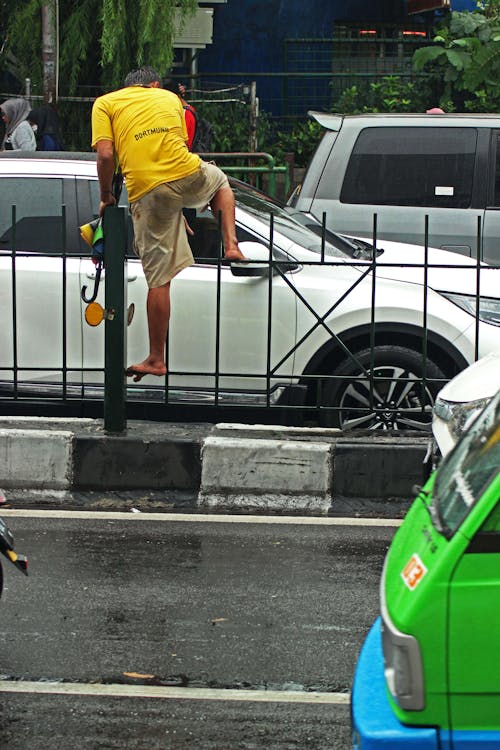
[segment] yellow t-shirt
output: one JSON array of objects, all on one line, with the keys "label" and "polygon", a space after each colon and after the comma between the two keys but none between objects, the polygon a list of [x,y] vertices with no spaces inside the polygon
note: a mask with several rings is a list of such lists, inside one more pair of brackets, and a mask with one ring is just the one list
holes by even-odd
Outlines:
[{"label": "yellow t-shirt", "polygon": [[92,147],[102,139],[112,140],[125,179],[130,202],[134,202],[158,185],[185,177],[197,171],[200,165],[200,157],[187,149],[187,133],[183,108],[178,96],[166,90],[139,86],[129,86],[97,98],[92,108]]}]

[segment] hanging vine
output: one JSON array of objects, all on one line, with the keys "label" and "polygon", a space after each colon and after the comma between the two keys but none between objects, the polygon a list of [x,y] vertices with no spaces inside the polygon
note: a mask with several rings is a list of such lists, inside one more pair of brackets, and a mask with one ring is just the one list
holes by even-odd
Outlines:
[{"label": "hanging vine", "polygon": [[[196,0],[126,0],[81,0],[74,2],[59,0],[59,77],[61,94],[74,95],[79,87],[91,84],[95,87],[108,89],[120,86],[127,71],[145,64],[156,67],[162,75],[170,70],[173,59],[173,44],[176,33],[195,12],[198,6]],[[0,68],[8,69],[7,57],[15,60],[16,74],[22,83],[25,77],[31,78],[33,92],[42,93],[42,54],[41,7],[51,0],[3,0],[9,11],[0,56]]]},{"label": "hanging vine", "polygon": [[[60,72],[60,80],[69,95],[75,94],[78,83],[86,83],[82,75],[89,76],[95,72],[96,54],[97,47],[96,40],[95,17],[95,0],[80,0],[79,4],[75,4],[70,14],[64,14],[60,20],[60,58],[59,62]],[[90,63],[94,60],[94,66]]]},{"label": "hanging vine", "polygon": [[171,67],[173,59],[173,44],[178,25],[182,26],[186,19],[194,14],[197,7],[197,0],[179,0],[172,2],[161,0],[142,0],[139,5],[133,0],[102,0],[102,34],[101,38],[102,62],[105,82],[111,85],[117,85],[130,69],[146,64],[157,68],[160,73],[166,73]]},{"label": "hanging vine", "polygon": [[23,85],[25,78],[29,78],[35,88],[42,88],[42,67],[41,54],[42,42],[41,19],[41,0],[24,0],[24,2],[19,2],[9,8],[8,22],[2,47],[2,55],[0,59],[0,64],[7,69],[15,67],[17,76]]}]

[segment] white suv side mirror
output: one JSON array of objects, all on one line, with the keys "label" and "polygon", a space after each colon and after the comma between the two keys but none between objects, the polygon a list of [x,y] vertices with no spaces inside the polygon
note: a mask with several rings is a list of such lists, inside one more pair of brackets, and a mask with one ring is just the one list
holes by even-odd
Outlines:
[{"label": "white suv side mirror", "polygon": [[231,262],[231,272],[236,276],[242,276],[263,277],[268,275],[269,269],[270,253],[267,247],[257,242],[249,241],[245,241],[238,244],[241,251],[248,260],[239,262],[235,261]]}]

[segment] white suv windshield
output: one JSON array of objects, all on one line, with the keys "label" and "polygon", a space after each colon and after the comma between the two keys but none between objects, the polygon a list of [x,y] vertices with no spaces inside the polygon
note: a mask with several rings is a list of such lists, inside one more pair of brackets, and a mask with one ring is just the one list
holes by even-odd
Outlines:
[{"label": "white suv windshield", "polygon": [[[322,253],[322,227],[313,217],[299,212],[288,210],[280,203],[251,187],[232,180],[231,185],[235,194],[235,199],[245,211],[268,225],[270,216],[273,216],[275,230],[292,242],[318,254]],[[354,246],[350,241],[326,229],[325,233],[324,252],[325,256],[336,257],[352,257]]]}]

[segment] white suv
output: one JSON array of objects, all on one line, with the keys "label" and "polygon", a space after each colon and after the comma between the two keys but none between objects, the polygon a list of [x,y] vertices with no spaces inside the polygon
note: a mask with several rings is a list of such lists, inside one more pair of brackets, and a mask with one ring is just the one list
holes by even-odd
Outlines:
[{"label": "white suv", "polygon": [[[414,429],[429,425],[434,396],[442,385],[474,360],[477,342],[480,356],[500,349],[499,270],[483,267],[480,276],[479,322],[476,327],[477,268],[470,258],[430,248],[426,267],[423,248],[383,240],[375,251],[370,242],[327,233],[323,241],[321,226],[308,214],[294,213],[249,186],[235,182],[237,238],[254,263],[238,267],[217,263],[220,243],[217,223],[207,211],[197,217],[193,242],[196,264],[182,271],[172,282],[172,315],[168,341],[168,378],[145,377],[139,384],[129,384],[128,397],[160,403],[221,404],[264,406],[302,404],[311,409],[322,424],[347,428]],[[0,395],[9,400],[13,393],[72,398],[103,398],[104,326],[92,328],[85,323],[81,287],[93,287],[95,270],[77,227],[96,217],[99,201],[95,154],[31,154],[7,152],[0,155],[0,315]],[[128,302],[135,305],[135,316],[128,330],[128,363],[143,360],[147,348],[146,285],[140,262],[130,251],[126,269]],[[102,282],[97,300],[104,301]]]}]

